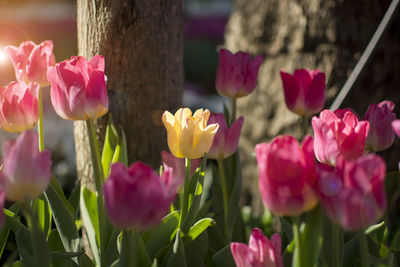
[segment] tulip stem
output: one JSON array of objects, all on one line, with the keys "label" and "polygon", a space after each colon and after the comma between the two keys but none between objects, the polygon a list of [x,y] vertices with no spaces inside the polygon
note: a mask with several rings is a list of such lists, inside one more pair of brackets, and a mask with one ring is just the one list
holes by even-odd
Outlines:
[{"label": "tulip stem", "polygon": [[300,233],[300,217],[296,216],[297,217],[293,217],[292,227],[293,231],[294,241],[295,245],[293,258],[292,267],[302,267],[302,253],[301,249],[302,247]]},{"label": "tulip stem", "polygon": [[228,206],[228,198],[227,185],[224,168],[223,161],[223,160],[219,158],[217,161],[218,165],[219,172],[221,180],[222,193],[223,197],[224,216],[225,232],[226,236],[228,236],[227,222]]},{"label": "tulip stem", "polygon": [[359,253],[360,259],[360,266],[363,267],[369,267],[368,252],[368,246],[366,234],[362,231],[359,233],[360,237],[359,241],[360,249],[360,255]]},{"label": "tulip stem", "polygon": [[307,135],[308,125],[308,117],[306,116],[301,116],[302,124],[302,130],[303,138]]},{"label": "tulip stem", "polygon": [[189,200],[190,181],[191,177],[190,178],[191,170],[191,159],[187,158],[185,158],[185,178],[184,183],[183,200],[181,204],[181,214],[179,222],[179,226],[181,226],[188,212]]},{"label": "tulip stem", "polygon": [[44,149],[44,143],[43,124],[43,109],[42,92],[42,88],[39,88],[38,99],[39,117],[38,125],[39,143],[39,150],[41,153]]},{"label": "tulip stem", "polygon": [[232,109],[230,126],[235,122],[236,116],[236,108],[237,100],[236,98],[232,98]]}]

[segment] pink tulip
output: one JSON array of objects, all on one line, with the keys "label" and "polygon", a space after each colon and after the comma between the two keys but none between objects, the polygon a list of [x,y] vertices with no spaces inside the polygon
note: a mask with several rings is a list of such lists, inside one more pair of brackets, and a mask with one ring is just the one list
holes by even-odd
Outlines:
[{"label": "pink tulip", "polygon": [[348,161],[340,157],[337,162],[336,171],[333,167],[321,164],[319,168],[319,174],[318,189],[322,205],[325,212],[330,219],[339,224],[345,229],[349,231],[354,231],[363,229],[375,223],[383,215],[386,205],[386,200],[384,188],[384,183],[386,167],[384,162],[378,155],[370,154],[359,158],[354,161]]},{"label": "pink tulip", "polygon": [[232,255],[235,261],[237,267],[283,267],[283,263],[281,253],[281,239],[280,235],[276,233],[272,235],[271,240],[266,237],[261,230],[257,228],[253,228],[249,241],[249,245],[242,243],[232,242],[230,246]]},{"label": "pink tulip", "polygon": [[39,153],[38,142],[38,134],[32,130],[23,132],[16,140],[7,141],[3,145],[3,167],[0,175],[4,185],[4,189],[6,193],[6,199],[13,201],[23,201],[26,199],[34,199],[42,194],[49,184],[51,173],[51,153],[48,149]]},{"label": "pink tulip", "polygon": [[378,104],[371,104],[368,108],[366,113],[363,119],[369,121],[370,127],[366,141],[366,149],[373,151],[378,151],[383,150],[391,146],[394,141],[394,133],[392,127],[392,121],[396,119],[396,115],[392,112],[395,106],[393,102],[389,101],[383,101]]},{"label": "pink tulip", "polygon": [[281,70],[280,73],[284,91],[285,101],[288,109],[301,116],[307,116],[321,111],[325,102],[325,73],[321,72],[318,70],[296,69],[292,75]]},{"label": "pink tulip", "polygon": [[[162,162],[165,170],[168,167],[172,169],[173,173],[172,174],[172,179],[178,183],[179,183],[179,186],[183,180],[184,182],[185,176],[185,158],[178,158],[173,155],[173,154],[166,151],[162,151],[161,154]],[[190,174],[192,177],[196,170],[200,165],[201,161],[200,157],[199,159],[192,159],[191,162],[191,170]]]},{"label": "pink tulip", "polygon": [[50,39],[46,41],[44,41],[38,45],[31,41],[26,41],[21,43],[19,47],[9,46],[5,47],[6,52],[12,60],[15,70],[16,76],[18,81],[23,81],[27,83],[32,82],[38,82],[41,86],[45,86],[49,84],[47,77],[47,70],[49,66],[54,66],[55,62],[55,58],[52,52],[53,50],[53,43]]},{"label": "pink tulip", "polygon": [[29,86],[22,82],[11,82],[10,84],[4,87],[0,87],[0,126],[3,130],[11,132],[21,132],[33,128],[36,124],[39,118],[38,103],[38,96],[39,84],[35,83],[30,83]]},{"label": "pink tulip", "polygon": [[[3,211],[5,199],[5,192],[3,187],[1,190],[0,188],[0,210]],[[4,223],[4,212],[0,212],[0,227],[1,229]]]},{"label": "pink tulip", "polygon": [[296,139],[291,136],[278,136],[269,143],[258,144],[255,149],[259,172],[259,186],[265,206],[274,213],[280,215],[297,215],[305,211],[312,209],[318,202],[316,193],[312,189],[317,178],[316,163],[314,157],[312,137],[308,136],[304,138],[302,145],[300,146]]},{"label": "pink tulip", "polygon": [[212,113],[208,121],[208,125],[209,124],[219,123],[219,127],[217,132],[214,138],[211,148],[207,154],[208,157],[214,159],[221,159],[226,158],[233,154],[237,149],[242,126],[244,121],[243,117],[238,118],[232,125],[231,128],[228,128],[225,118],[224,114],[220,113]]},{"label": "pink tulip", "polygon": [[369,128],[369,121],[359,121],[356,115],[349,110],[337,110],[333,112],[329,110],[323,110],[318,117],[314,116],[312,120],[312,125],[314,132],[314,146],[315,154],[318,160],[323,163],[334,165],[339,155],[343,156],[346,159],[355,159],[363,155],[364,151],[365,143]]},{"label": "pink tulip", "polygon": [[58,115],[65,119],[72,120],[80,120],[95,119],[107,113],[108,109],[108,99],[104,71],[105,64],[103,56],[97,55],[87,62],[86,58],[79,56],[73,56],[70,60],[66,60],[58,64],[54,67],[49,67],[47,76],[51,84],[51,100],[54,108]]},{"label": "pink tulip", "polygon": [[242,97],[248,95],[254,90],[257,83],[258,73],[259,68],[263,59],[261,55],[256,56],[252,61],[249,53],[240,52],[233,54],[229,51],[225,49],[221,49],[219,53],[219,64],[216,76],[216,88],[219,94],[225,96],[232,98]]},{"label": "pink tulip", "polygon": [[392,124],[392,128],[395,134],[400,138],[400,120],[393,120],[391,126]]},{"label": "pink tulip", "polygon": [[156,174],[151,167],[141,162],[133,163],[129,168],[120,163],[114,163],[111,167],[110,177],[105,181],[103,189],[105,200],[105,206],[112,223],[118,227],[123,228],[131,228],[139,230],[150,228],[158,224],[164,216],[168,213],[170,205],[174,199],[178,184],[173,182],[172,173],[172,168],[166,167],[161,177]]}]

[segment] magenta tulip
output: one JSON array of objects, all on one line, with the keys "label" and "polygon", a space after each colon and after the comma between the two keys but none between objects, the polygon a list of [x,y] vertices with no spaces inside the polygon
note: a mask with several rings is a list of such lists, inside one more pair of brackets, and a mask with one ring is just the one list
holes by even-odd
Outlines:
[{"label": "magenta tulip", "polygon": [[396,116],[393,112],[395,106],[393,102],[389,101],[383,101],[378,104],[371,104],[368,108],[366,113],[364,117],[365,120],[369,121],[370,127],[366,141],[366,150],[377,151],[383,150],[391,146],[394,141],[394,133],[392,127],[392,121],[395,120]]},{"label": "magenta tulip", "polygon": [[333,112],[329,110],[323,110],[318,117],[314,116],[312,120],[312,125],[314,132],[314,148],[315,154],[318,160],[323,163],[334,165],[339,155],[343,156],[346,159],[355,159],[363,155],[364,151],[365,143],[369,128],[369,121],[359,121],[356,115],[349,110],[337,110]]},{"label": "magenta tulip", "polygon": [[274,213],[280,215],[297,215],[314,207],[318,201],[316,193],[312,189],[317,178],[316,162],[315,162],[312,137],[308,136],[304,138],[302,145],[300,146],[296,139],[291,136],[278,136],[269,143],[258,144],[255,149],[259,172],[259,185],[263,201],[266,207]]},{"label": "magenta tulip", "polygon": [[57,64],[55,67],[50,67],[48,71],[47,76],[51,84],[51,100],[54,108],[58,115],[65,119],[72,120],[80,120],[95,119],[107,113],[108,109],[108,98],[104,70],[105,65],[103,56],[97,55],[87,62],[85,58],[80,56],[74,57]]},{"label": "magenta tulip", "polygon": [[392,128],[395,134],[400,138],[400,120],[393,120],[391,126],[392,124]]},{"label": "magenta tulip", "polygon": [[276,233],[272,235],[271,240],[266,237],[260,229],[254,228],[251,233],[249,241],[249,245],[242,243],[234,242],[230,244],[230,248],[237,267],[283,267],[283,263],[281,253],[281,239],[280,235]]},{"label": "magenta tulip", "polygon": [[23,201],[27,199],[34,199],[42,194],[49,184],[51,173],[51,152],[48,150],[44,150],[43,152],[39,152],[38,143],[38,134],[32,130],[23,132],[16,140],[7,141],[3,145],[3,167],[1,171],[1,178],[3,181],[7,199],[13,201]]},{"label": "magenta tulip", "polygon": [[345,229],[349,231],[354,231],[363,229],[375,223],[383,215],[386,205],[386,200],[384,186],[386,167],[384,162],[378,155],[370,154],[359,158],[354,161],[348,161],[340,157],[337,162],[335,170],[333,167],[321,164],[319,168],[319,174],[318,189],[322,205],[325,212],[330,219],[339,224]]},{"label": "magenta tulip", "polygon": [[226,158],[233,154],[237,149],[242,126],[244,121],[243,117],[238,118],[232,125],[229,129],[228,127],[225,118],[224,114],[220,113],[212,113],[208,121],[208,125],[209,124],[219,123],[219,127],[217,132],[214,138],[211,148],[207,154],[208,157],[212,159],[221,159]]},{"label": "magenta tulip", "polygon": [[255,89],[257,82],[259,68],[263,59],[261,55],[256,56],[252,61],[249,53],[240,52],[233,54],[229,51],[225,49],[221,49],[219,53],[219,64],[216,76],[216,88],[219,94],[225,96],[232,98],[242,97],[248,95]]},{"label": "magenta tulip", "polygon": [[129,168],[120,163],[114,163],[111,167],[110,177],[105,181],[103,189],[105,200],[105,206],[112,223],[118,227],[125,229],[128,228],[139,230],[147,229],[157,225],[168,212],[171,204],[175,197],[178,184],[174,182],[172,175],[172,169],[167,167],[164,171],[161,177],[149,166],[140,162],[132,164]]},{"label": "magenta tulip", "polygon": [[[185,178],[185,158],[179,158],[175,157],[172,153],[166,151],[162,151],[161,154],[162,162],[165,170],[166,166],[167,167],[171,168],[173,172],[172,177],[174,181],[178,181],[179,185]],[[201,161],[200,157],[199,159],[192,159],[191,162],[191,170],[190,174],[192,177],[196,170],[200,165]]]},{"label": "magenta tulip", "polygon": [[47,70],[49,66],[54,66],[55,62],[55,58],[53,54],[53,43],[50,39],[46,41],[44,41],[38,45],[31,41],[26,41],[21,43],[19,47],[9,46],[5,47],[5,50],[11,59],[15,69],[17,80],[27,82],[25,83],[33,82],[38,82],[41,86],[45,86],[49,84],[47,77]]},{"label": "magenta tulip", "polygon": [[39,84],[35,83],[31,83],[28,85],[21,81],[22,82],[12,82],[8,85],[4,87],[0,87],[0,126],[3,130],[11,132],[21,132],[33,128],[36,124],[39,118],[38,103],[38,96]]},{"label": "magenta tulip", "polygon": [[307,116],[321,111],[325,102],[325,73],[321,72],[318,70],[296,69],[292,75],[281,70],[280,73],[284,91],[285,101],[288,109],[301,116]]}]

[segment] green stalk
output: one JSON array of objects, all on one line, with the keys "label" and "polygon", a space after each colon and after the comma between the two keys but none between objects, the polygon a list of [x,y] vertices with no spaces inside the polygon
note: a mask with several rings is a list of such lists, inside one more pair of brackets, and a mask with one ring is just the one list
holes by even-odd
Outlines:
[{"label": "green stalk", "polygon": [[[341,239],[340,237],[342,233],[340,228],[337,224],[333,223],[332,224],[332,232],[331,239],[333,244],[332,245],[332,256],[333,254],[332,262],[331,266],[340,266],[342,265],[341,260],[341,256],[340,243]],[[324,241],[328,242],[327,240]]]},{"label": "green stalk", "polygon": [[366,235],[364,231],[362,231],[359,233],[360,237],[359,241],[360,249],[360,267],[368,267],[370,266],[368,258],[368,248],[367,239]]},{"label": "green stalk", "polygon": [[229,232],[227,228],[227,224],[228,206],[228,198],[227,185],[224,168],[223,161],[223,160],[219,158],[217,161],[218,165],[219,173],[220,174],[222,191],[223,199],[224,214],[225,234],[227,238]]},{"label": "green stalk", "polygon": [[39,140],[39,150],[41,153],[44,149],[44,143],[43,124],[43,109],[42,92],[42,88],[39,88],[38,102],[39,114],[38,128]]},{"label": "green stalk", "polygon": [[302,263],[302,253],[301,249],[302,247],[300,233],[300,218],[298,217],[293,217],[292,228],[293,229],[294,241],[295,245],[293,259],[292,263],[292,267],[303,267],[301,263]]},{"label": "green stalk", "polygon": [[231,122],[230,124],[232,125],[235,122],[236,118],[236,112],[237,100],[236,98],[232,98],[232,107]]},{"label": "green stalk", "polygon": [[[104,253],[103,249],[105,244],[101,241],[104,239],[101,237],[106,235],[106,219],[105,215],[103,195],[102,191],[102,187],[104,179],[104,174],[101,166],[101,162],[98,143],[95,128],[94,121],[90,119],[86,120],[89,139],[89,143],[93,167],[94,178],[97,195],[97,201],[99,221],[100,237],[100,255]],[[104,257],[100,256],[101,259]]]},{"label": "green stalk", "polygon": [[307,135],[308,125],[308,116],[301,116],[302,124],[302,130],[303,138]]},{"label": "green stalk", "polygon": [[185,158],[185,178],[184,183],[183,200],[181,203],[181,214],[179,222],[179,225],[180,227],[185,218],[188,212],[189,200],[190,181],[191,177],[190,178],[191,164],[191,159],[187,158]]}]

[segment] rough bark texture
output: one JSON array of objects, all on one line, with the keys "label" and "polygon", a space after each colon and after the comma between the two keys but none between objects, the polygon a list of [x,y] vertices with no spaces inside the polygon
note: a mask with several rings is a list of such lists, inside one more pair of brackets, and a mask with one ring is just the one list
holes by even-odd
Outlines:
[{"label": "rough bark texture", "polygon": [[[176,110],[181,104],[183,85],[182,54],[183,48],[183,18],[182,1],[170,0],[78,0],[78,42],[79,54],[89,59],[96,54],[104,55],[106,64],[105,71],[107,78],[107,86],[110,103],[109,112],[112,116],[114,123],[125,131],[128,147],[128,157],[130,162],[141,160],[156,167],[160,165],[160,151],[166,148],[166,133],[162,126],[161,115],[164,110]],[[92,170],[85,122],[75,122],[74,129],[78,175],[84,185],[93,187]],[[107,115],[97,120],[96,124],[101,145],[107,119]]]},{"label": "rough bark texture", "polygon": [[[280,69],[291,72],[297,68],[321,69],[327,76],[327,102],[325,108],[329,107],[338,91],[344,83],[377,27],[391,1],[357,0],[352,1],[336,0],[234,0],[234,9],[229,20],[225,37],[226,47],[235,52],[239,50],[265,55],[265,60],[260,70],[258,87],[251,96],[238,100],[238,115],[246,114],[240,147],[241,149],[247,197],[253,200],[253,206],[260,212],[261,204],[257,183],[256,159],[252,156],[255,144],[269,141],[277,135],[288,133],[300,138],[301,132],[297,116],[288,111],[284,103],[282,87],[279,73]],[[400,83],[400,43],[399,14],[398,9],[395,17],[350,93],[341,107],[352,107],[362,118],[369,104],[387,99],[392,100],[395,104],[399,103],[398,87]],[[397,169],[399,143],[397,139],[393,148],[383,153],[386,159],[389,160],[388,169]],[[399,114],[399,106],[395,110]]]}]

